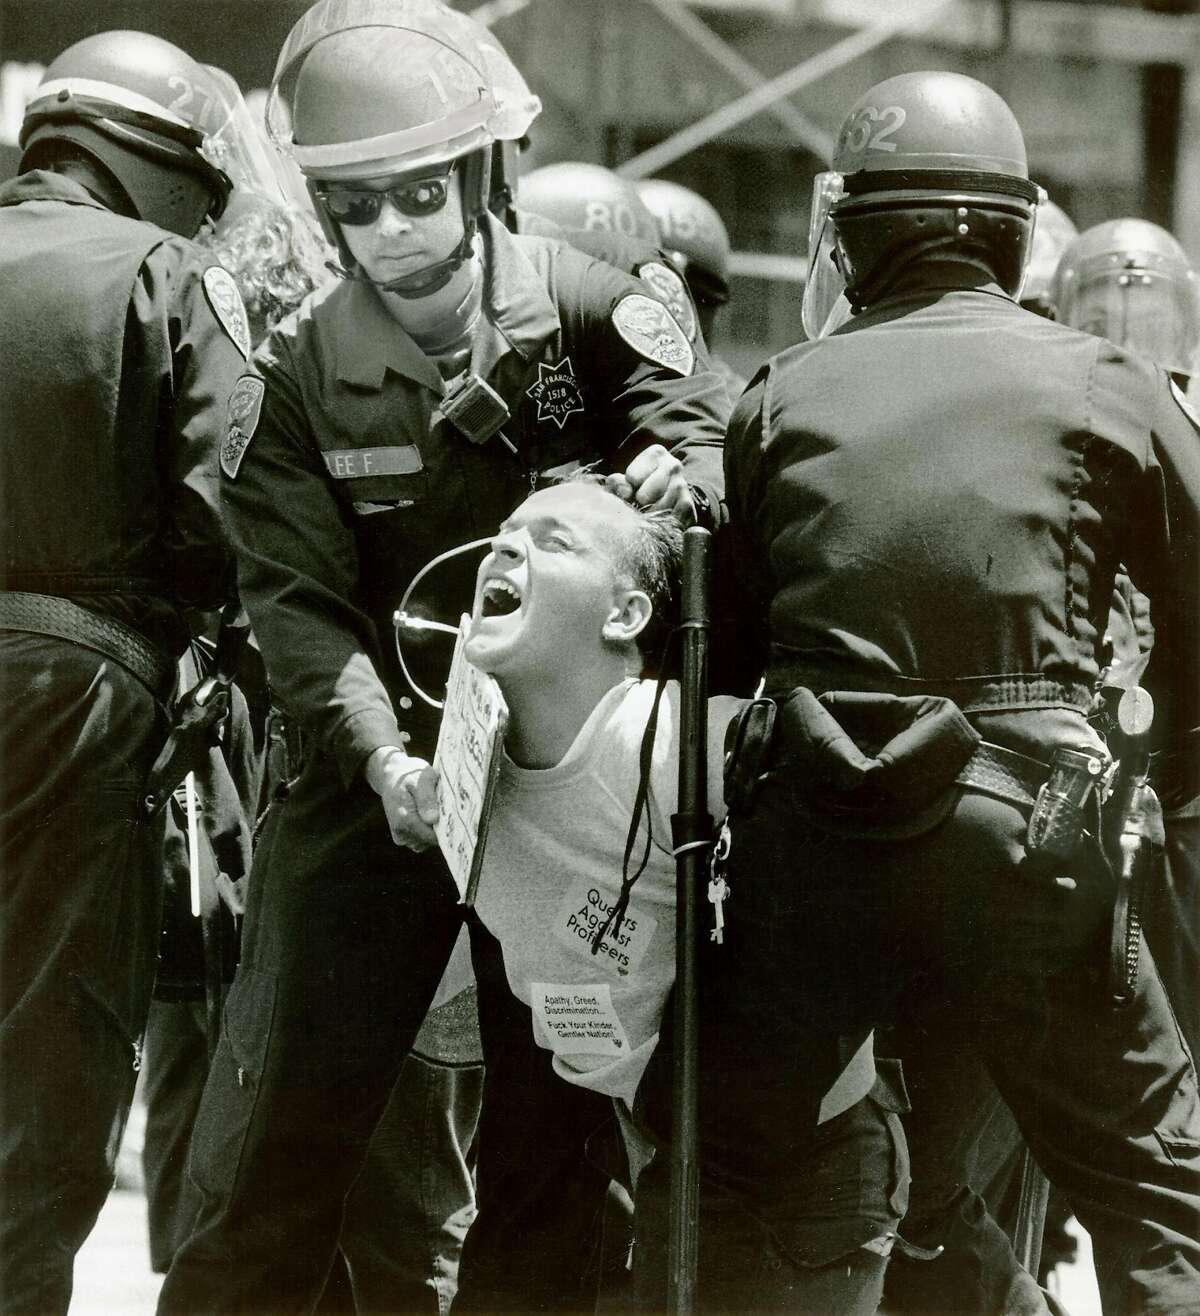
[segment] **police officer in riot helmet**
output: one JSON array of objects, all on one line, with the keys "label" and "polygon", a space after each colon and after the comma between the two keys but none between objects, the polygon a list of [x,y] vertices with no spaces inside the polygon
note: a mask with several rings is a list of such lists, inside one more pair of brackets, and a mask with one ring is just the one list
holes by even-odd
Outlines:
[{"label": "police officer in riot helmet", "polygon": [[[858,99],[838,133],[833,170],[816,181],[805,342],[768,361],[736,406],[726,441],[727,490],[740,570],[771,643],[765,690],[777,708],[770,745],[731,770],[758,787],[732,825],[726,943],[702,1010],[702,1141],[707,1162],[759,1193],[780,1265],[812,1264],[811,1239],[773,1208],[789,1200],[788,1168],[814,1127],[796,1114],[855,1037],[888,1017],[919,973],[926,985],[903,1009],[947,1050],[976,1049],[1042,1167],[1092,1235],[1104,1310],[1191,1311],[1200,1278],[1200,1168],[1167,1148],[1197,1142],[1200,1120],[1195,1077],[1151,957],[1139,946],[1127,888],[1153,843],[1152,807],[1139,778],[1149,705],[1134,694],[1117,717],[1093,719],[1101,644],[1119,560],[1163,610],[1156,623],[1187,640],[1186,654],[1159,676],[1182,723],[1195,724],[1200,521],[1200,443],[1165,374],[1144,360],[1017,306],[1040,194],[1029,178],[1021,130],[1006,103],[981,82],[957,74],[927,72],[887,79]],[[938,1261],[927,1262],[925,1284],[937,1288]],[[921,1310],[961,1309],[934,1299]]]},{"label": "police officer in riot helmet", "polygon": [[[520,178],[510,216],[516,232],[559,238],[596,259],[641,278],[666,303],[690,342],[702,336],[699,310],[677,264],[664,250],[655,218],[642,202],[635,186],[607,167],[585,162],[561,162],[536,168]],[[712,357],[711,366],[722,374],[722,363]]]},{"label": "police officer in riot helmet", "polygon": [[1054,271],[1050,296],[1057,320],[1141,353],[1158,363],[1184,385],[1195,372],[1200,335],[1200,280],[1182,246],[1166,229],[1139,218],[1124,218],[1103,222],[1081,233],[1061,252]]},{"label": "police officer in riot helmet", "polygon": [[[492,35],[469,17],[441,5],[392,0],[320,0],[294,26],[278,59],[267,123],[304,174],[342,273],[269,334],[234,392],[222,462],[224,500],[239,557],[239,585],[277,697],[303,731],[303,766],[285,801],[272,811],[253,865],[240,966],[194,1132],[192,1169],[206,1202],[162,1289],[161,1311],[306,1308],[316,1302],[335,1250],[345,1197],[463,924],[458,892],[436,845],[431,771],[440,713],[421,701],[445,688],[450,650],[402,634],[403,672],[392,617],[412,580],[439,555],[490,535],[534,484],[581,463],[597,463],[623,495],[703,521],[722,496],[719,454],[728,405],[703,353],[646,285],[555,240],[510,234],[488,210],[493,147],[523,137],[540,106]],[[609,1110],[562,1091],[528,1024],[488,998],[489,981],[507,996],[498,948],[472,926],[487,1077],[478,1169],[480,1211],[466,1242],[456,1307],[481,1310],[568,1309],[589,1301],[575,1246],[543,1248],[544,1230],[588,1241],[608,1180],[585,1167],[582,1144]],[[460,556],[439,568],[438,590],[412,594],[408,611],[453,627],[473,595],[474,563]],[[537,1100],[556,1113],[546,1127],[529,1117]]]},{"label": "police officer in riot helmet", "polygon": [[1031,251],[1024,281],[1020,294],[1020,305],[1043,316],[1053,317],[1052,284],[1061,256],[1078,235],[1077,227],[1067,214],[1052,200],[1046,199],[1039,203]]},{"label": "police officer in riot helmet", "polygon": [[201,112],[211,96],[208,73],[180,49],[145,32],[107,32],[82,40],[54,59],[26,111],[19,140],[23,150],[21,172],[43,168],[82,178],[87,191],[113,213],[139,219],[186,238],[194,237],[207,217],[219,218],[230,192],[230,180],[205,156]]},{"label": "police officer in riot helmet", "polygon": [[149,772],[165,740],[176,659],[189,643],[191,609],[215,609],[233,596],[232,558],[217,505],[217,454],[227,399],[249,351],[246,321],[235,286],[190,240],[226,202],[230,181],[213,162],[201,111],[209,95],[207,73],[181,49],[145,32],[115,31],[88,36],[54,58],[25,112],[19,175],[0,187],[0,284],[2,288],[0,406],[5,514],[0,611],[0,810],[1,926],[0,1095],[5,1125],[0,1164],[0,1286],[6,1311],[65,1312],[71,1297],[73,1260],[111,1188],[118,1138],[129,1110],[154,978],[160,928],[163,813],[144,808]]},{"label": "police officer in riot helmet", "polygon": [[598,164],[579,161],[563,161],[534,168],[520,176],[516,196],[518,209],[553,222],[563,230],[576,233],[606,233],[658,247],[659,243],[658,229],[654,217],[642,201],[635,186],[610,169]]},{"label": "police officer in riot helmet", "polygon": [[[706,199],[690,189],[665,179],[649,178],[637,184],[638,194],[656,219],[662,244],[677,266],[682,269],[696,307],[705,341],[711,343],[717,313],[730,299],[729,267],[731,246],[728,233],[719,213]],[[726,376],[730,396],[737,397],[747,382],[722,359],[717,357],[718,366]]]},{"label": "police officer in riot helmet", "polygon": [[716,309],[730,301],[729,275],[730,241],[725,225],[715,207],[693,190],[665,179],[651,178],[637,183],[637,194],[654,216],[662,243],[683,270],[701,313],[703,328],[709,334]]},{"label": "police officer in riot helmet", "polygon": [[[1135,218],[1122,218],[1099,224],[1081,233],[1062,255],[1052,287],[1056,319],[1149,357],[1171,375],[1173,392],[1191,417],[1196,413],[1183,394],[1195,373],[1200,341],[1200,288],[1196,272],[1178,240],[1161,226]],[[1187,669],[1194,655],[1195,635],[1160,623],[1160,591],[1149,598],[1153,647],[1144,681],[1156,701],[1157,746],[1152,762],[1152,779],[1163,801],[1167,859],[1145,904],[1146,934],[1193,1056],[1200,1047],[1200,1005],[1195,987],[1200,970],[1200,730],[1186,709],[1173,707],[1170,674],[1178,668]],[[1189,592],[1194,586],[1181,571],[1166,587]]]}]

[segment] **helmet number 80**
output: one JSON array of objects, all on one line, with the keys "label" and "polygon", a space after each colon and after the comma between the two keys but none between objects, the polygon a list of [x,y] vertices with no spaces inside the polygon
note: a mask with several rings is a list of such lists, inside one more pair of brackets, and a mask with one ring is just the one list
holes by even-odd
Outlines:
[{"label": "helmet number 80", "polygon": [[907,116],[904,107],[892,105],[881,110],[873,106],[864,106],[846,125],[844,142],[846,150],[855,154],[871,149],[893,152],[897,149],[897,144],[889,139],[904,123]]}]

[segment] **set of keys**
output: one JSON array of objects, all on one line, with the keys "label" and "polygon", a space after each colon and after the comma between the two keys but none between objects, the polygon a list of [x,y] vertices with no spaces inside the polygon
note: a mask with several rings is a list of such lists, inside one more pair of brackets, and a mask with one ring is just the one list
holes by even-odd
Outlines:
[{"label": "set of keys", "polygon": [[710,933],[710,941],[723,945],[725,923],[724,904],[730,893],[730,888],[723,875],[731,847],[731,832],[727,821],[722,824],[718,838],[710,857],[707,897],[714,908],[714,926]]}]

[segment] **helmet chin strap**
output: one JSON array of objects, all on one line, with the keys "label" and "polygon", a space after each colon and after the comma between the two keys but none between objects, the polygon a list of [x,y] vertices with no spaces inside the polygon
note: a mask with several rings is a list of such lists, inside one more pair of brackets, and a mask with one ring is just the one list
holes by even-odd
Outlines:
[{"label": "helmet chin strap", "polygon": [[367,283],[383,292],[391,293],[405,299],[420,299],[434,294],[446,287],[457,272],[473,253],[473,242],[476,225],[473,220],[465,226],[463,237],[447,257],[411,274],[385,281],[373,279],[359,266],[348,267],[332,262],[328,262],[328,268],[341,277],[353,279]]}]

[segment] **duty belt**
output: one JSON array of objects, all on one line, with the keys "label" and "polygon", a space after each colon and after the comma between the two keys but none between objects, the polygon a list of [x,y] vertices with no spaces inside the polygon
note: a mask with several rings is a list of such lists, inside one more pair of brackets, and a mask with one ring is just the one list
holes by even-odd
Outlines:
[{"label": "duty belt", "polygon": [[879,672],[839,673],[812,666],[783,645],[774,644],[765,682],[767,693],[774,695],[802,685],[821,695],[828,691],[849,691],[884,692],[902,696],[925,695],[950,699],[967,713],[1008,709],[1015,710],[1070,706],[1086,712],[1093,702],[1093,688],[1086,682],[1065,682],[1037,673],[1017,673],[995,676],[976,676],[948,679],[927,679],[895,675]]},{"label": "duty belt", "polygon": [[61,597],[30,592],[0,591],[0,630],[19,631],[61,639],[93,650],[118,663],[138,679],[158,698],[163,698],[170,690],[175,678],[175,662],[136,631],[113,618],[93,612]]},{"label": "duty belt", "polygon": [[981,742],[955,779],[957,783],[993,795],[1024,807],[1031,807],[1035,804],[1039,790],[1050,774],[1050,767],[1041,761],[987,742]]}]

